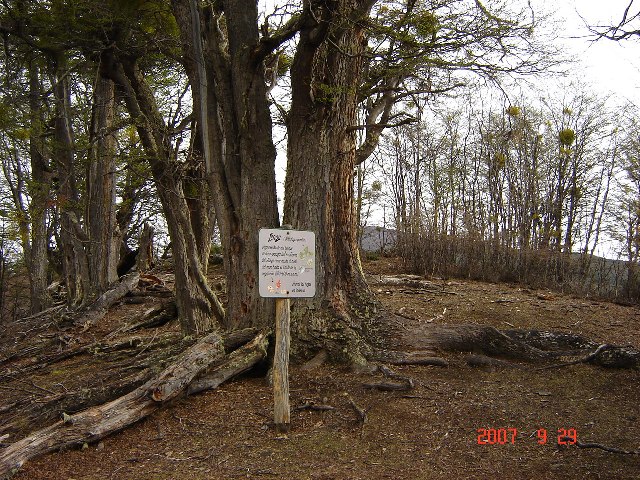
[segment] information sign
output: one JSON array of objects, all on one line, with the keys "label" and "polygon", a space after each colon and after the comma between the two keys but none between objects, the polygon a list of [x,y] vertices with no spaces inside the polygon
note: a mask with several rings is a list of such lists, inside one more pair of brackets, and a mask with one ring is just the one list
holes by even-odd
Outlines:
[{"label": "information sign", "polygon": [[259,293],[262,297],[285,298],[313,297],[315,293],[315,232],[281,229],[260,229],[259,234]]}]

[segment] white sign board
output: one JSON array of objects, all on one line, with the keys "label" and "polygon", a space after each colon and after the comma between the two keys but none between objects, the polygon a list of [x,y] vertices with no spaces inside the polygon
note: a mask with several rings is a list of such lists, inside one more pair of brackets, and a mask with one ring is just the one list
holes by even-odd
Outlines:
[{"label": "white sign board", "polygon": [[280,229],[260,229],[259,234],[259,293],[261,297],[287,298],[306,297],[313,297],[315,293],[315,232]]}]

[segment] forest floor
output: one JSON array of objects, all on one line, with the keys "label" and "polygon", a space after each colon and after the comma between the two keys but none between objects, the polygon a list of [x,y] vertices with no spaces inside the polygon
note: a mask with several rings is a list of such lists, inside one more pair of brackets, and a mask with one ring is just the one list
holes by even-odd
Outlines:
[{"label": "forest floor", "polygon": [[[518,479],[541,478],[640,479],[640,455],[626,455],[557,444],[559,432],[575,433],[582,443],[593,442],[626,450],[640,449],[640,370],[607,369],[583,364],[545,370],[521,363],[518,368],[473,368],[466,364],[464,354],[441,353],[451,364],[446,368],[431,366],[393,366],[395,372],[413,379],[415,387],[411,391],[384,392],[363,387],[374,378],[371,373],[356,373],[345,367],[324,365],[309,371],[293,366],[290,379],[292,412],[290,433],[277,435],[272,427],[272,392],[262,375],[240,377],[214,390],[179,400],[130,428],[83,449],[50,454],[25,464],[15,480],[146,479],[225,479],[230,478],[319,479]],[[514,285],[430,279],[435,288],[424,289],[401,286],[372,286],[381,304],[401,317],[406,335],[416,335],[424,324],[489,324],[499,329],[522,328],[581,334],[598,342],[640,346],[640,308],[575,297]],[[58,366],[29,379],[28,391],[73,383]],[[384,258],[366,263],[365,268],[373,283],[380,275],[401,274],[399,260]],[[141,306],[124,305],[110,311],[103,327],[107,332]],[[503,429],[503,444],[479,444],[479,438],[493,440],[491,429]],[[360,422],[350,401],[368,413],[365,423]],[[302,407],[312,405],[332,406],[332,410],[317,411]]]}]

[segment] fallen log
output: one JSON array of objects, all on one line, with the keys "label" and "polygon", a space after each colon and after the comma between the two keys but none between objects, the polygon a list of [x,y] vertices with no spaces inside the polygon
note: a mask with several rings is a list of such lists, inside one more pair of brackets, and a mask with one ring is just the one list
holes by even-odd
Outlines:
[{"label": "fallen log", "polygon": [[[170,364],[196,342],[173,333],[155,335],[126,337],[107,343],[99,342],[83,346],[81,351],[75,352],[73,360],[55,368],[71,372],[79,370],[79,375],[71,374],[75,381],[49,385],[55,392],[36,391],[26,396],[18,397],[14,395],[4,399],[0,396],[0,434],[9,433],[15,441],[37,429],[47,426],[58,420],[62,412],[72,414],[112,400],[128,393],[153,378],[162,370],[162,365]],[[230,353],[255,338],[260,330],[250,328],[224,334],[225,353]],[[25,369],[17,369],[0,380],[0,388],[20,389],[25,371],[32,371],[35,365]],[[245,360],[251,360],[239,352],[230,357],[231,361],[241,355]],[[97,374],[88,376],[83,372],[95,370]]]},{"label": "fallen log", "polygon": [[209,372],[205,372],[190,384],[187,390],[187,394],[190,395],[209,389],[214,389],[227,380],[243,373],[247,371],[267,357],[268,335],[264,333],[257,336],[253,340],[224,358],[223,362],[218,365]]},{"label": "fallen log", "polygon": [[[213,388],[254,364],[266,355],[267,333],[262,333],[251,342],[227,357],[223,362],[223,340],[216,332],[198,341],[161,373],[133,391],[108,403],[71,415],[64,415],[63,420],[36,432],[8,446],[0,455],[0,478],[5,479],[10,477],[27,461],[37,456],[60,449],[68,448],[94,442],[123,429],[145,417],[172,399],[187,392],[187,389],[195,377],[208,370],[206,378],[215,378],[200,389]],[[218,365],[208,371],[212,364]]]},{"label": "fallen log", "polygon": [[5,434],[14,437],[24,431],[26,425],[30,426],[29,431],[51,424],[58,420],[63,412],[69,414],[77,412],[112,400],[117,397],[127,394],[150,379],[152,375],[149,368],[145,368],[118,379],[117,383],[110,381],[108,389],[103,385],[92,386],[79,390],[59,393],[40,398],[33,395],[27,397],[18,404],[14,404],[12,410],[9,415],[3,415],[3,423],[0,427],[0,435]]},{"label": "fallen log", "polygon": [[109,308],[128,293],[132,291],[138,284],[139,280],[139,273],[133,273],[124,276],[120,280],[113,288],[104,293],[75,316],[73,323],[78,326],[82,326],[86,329],[100,320],[105,316]]},{"label": "fallen log", "polygon": [[149,387],[148,391],[152,399],[156,402],[165,402],[174,398],[188,387],[195,376],[207,369],[211,363],[224,355],[223,340],[217,332],[205,337],[199,341],[185,353],[180,360],[174,363],[164,370],[157,378],[153,380],[154,385]]},{"label": "fallen log", "polygon": [[129,292],[129,296],[134,297],[149,297],[168,298],[173,296],[173,291],[166,288],[161,288],[163,289],[142,290]]},{"label": "fallen log", "polygon": [[260,332],[257,328],[246,328],[245,329],[237,330],[230,332],[226,333],[224,339],[224,344],[225,352],[229,353],[241,346],[246,344],[255,338]]}]

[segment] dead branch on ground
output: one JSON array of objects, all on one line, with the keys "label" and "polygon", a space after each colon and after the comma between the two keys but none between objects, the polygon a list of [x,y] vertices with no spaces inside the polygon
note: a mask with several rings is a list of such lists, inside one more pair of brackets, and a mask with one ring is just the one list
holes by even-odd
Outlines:
[{"label": "dead branch on ground", "polygon": [[[219,334],[213,333],[203,338],[182,354],[180,358],[158,375],[133,391],[108,403],[81,412],[74,415],[66,415],[63,420],[36,432],[4,449],[0,455],[0,478],[6,478],[13,474],[27,461],[42,454],[63,448],[67,448],[97,441],[142,419],[173,398],[185,394],[195,378],[206,371],[208,379],[215,377],[215,382],[209,382],[205,388],[211,388],[249,368],[246,357],[255,363],[266,356],[267,334],[262,332],[249,344],[235,352],[235,357],[224,359],[223,340]],[[217,367],[210,367],[217,362]]]}]

